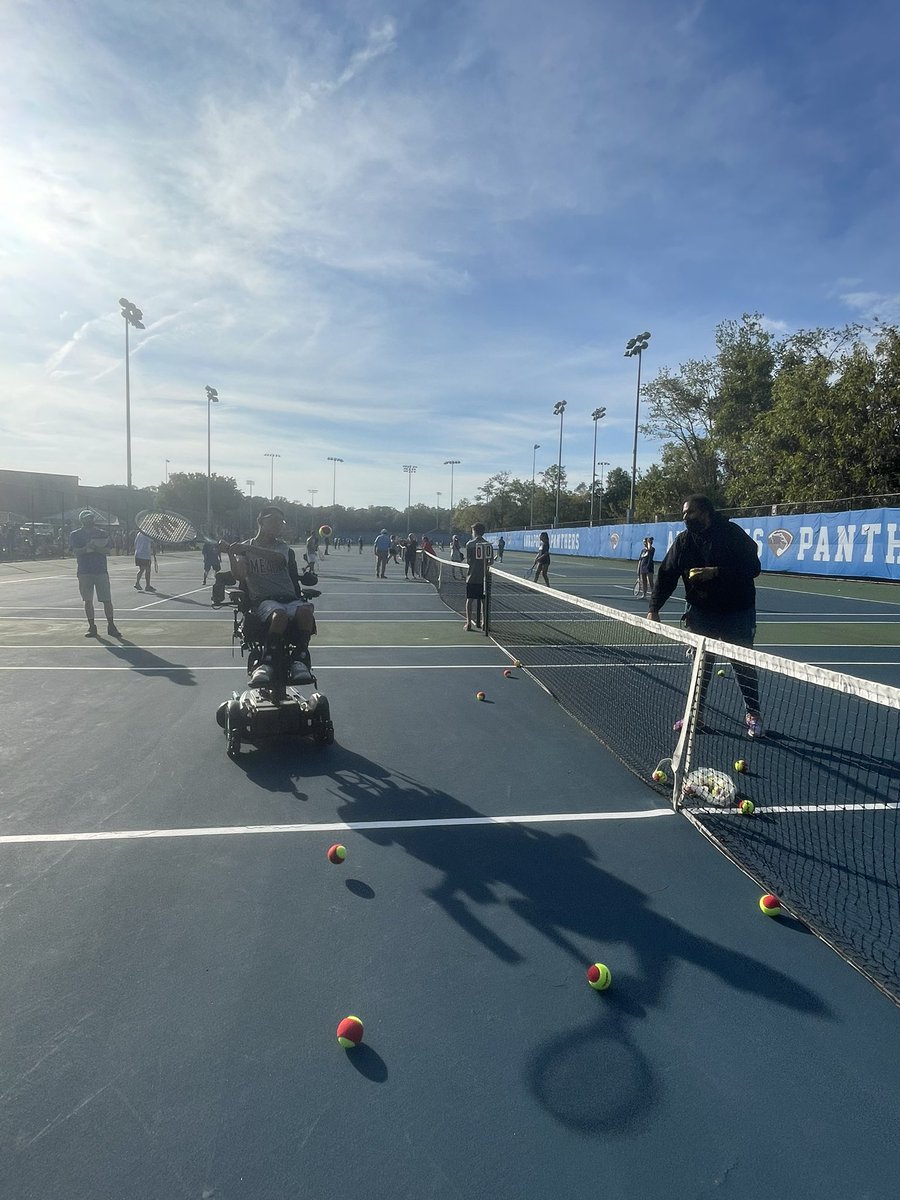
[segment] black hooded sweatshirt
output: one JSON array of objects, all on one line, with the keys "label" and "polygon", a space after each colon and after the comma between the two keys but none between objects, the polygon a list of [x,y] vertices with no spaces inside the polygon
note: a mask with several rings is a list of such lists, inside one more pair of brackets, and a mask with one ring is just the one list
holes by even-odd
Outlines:
[{"label": "black hooded sweatshirt", "polygon": [[[730,613],[755,608],[755,586],[753,580],[762,572],[757,545],[741,528],[715,512],[708,528],[694,533],[685,530],[678,534],[658,570],[650,610],[657,613],[676,588],[679,578],[683,579],[687,603],[699,610],[712,613]],[[717,577],[701,582],[691,582],[687,576],[692,567],[718,567]]]}]

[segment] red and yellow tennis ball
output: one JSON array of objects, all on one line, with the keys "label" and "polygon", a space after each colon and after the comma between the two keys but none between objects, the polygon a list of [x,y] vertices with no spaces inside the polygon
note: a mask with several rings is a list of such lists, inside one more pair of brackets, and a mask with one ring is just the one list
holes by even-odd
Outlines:
[{"label": "red and yellow tennis ball", "polygon": [[739,809],[742,814],[747,816],[752,815],[755,811],[755,805],[750,799],[744,799],[739,804]]},{"label": "red and yellow tennis ball", "polygon": [[777,896],[773,894],[765,894],[760,898],[759,903],[760,910],[766,915],[772,917],[777,917],[781,915],[781,907],[780,902]]},{"label": "red and yellow tennis ball", "polygon": [[476,700],[481,701],[486,700],[486,693],[483,691],[476,691],[475,695]]},{"label": "red and yellow tennis ball", "polygon": [[332,532],[332,528],[329,524],[324,524],[320,526],[318,532],[320,537],[327,538],[331,536]]},{"label": "red and yellow tennis ball", "polygon": [[364,1029],[362,1021],[357,1016],[351,1015],[341,1020],[337,1027],[336,1034],[339,1044],[345,1049],[353,1048],[362,1042]]},{"label": "red and yellow tennis ball", "polygon": [[509,669],[505,669],[503,672],[504,677],[508,678],[512,676],[512,671]]},{"label": "red and yellow tennis ball", "polygon": [[744,773],[748,772],[749,768],[747,761],[743,759],[737,759],[734,763],[734,770],[739,773]]},{"label": "red and yellow tennis ball", "polygon": [[347,851],[345,846],[341,844],[334,844],[327,850],[327,857],[330,862],[334,864],[342,864],[345,860]]},{"label": "red and yellow tennis ball", "polygon": [[587,979],[591,987],[597,990],[604,990],[608,988],[611,982],[611,974],[607,966],[601,963],[594,963],[587,969]]},{"label": "red and yellow tennis ball", "polygon": [[659,768],[653,771],[651,778],[654,782],[663,784],[667,782],[667,776],[665,771]]}]

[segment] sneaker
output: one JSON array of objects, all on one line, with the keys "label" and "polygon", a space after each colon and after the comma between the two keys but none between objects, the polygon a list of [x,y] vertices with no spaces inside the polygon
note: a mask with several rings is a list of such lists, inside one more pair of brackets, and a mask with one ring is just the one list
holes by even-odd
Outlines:
[{"label": "sneaker", "polygon": [[291,667],[290,672],[290,682],[293,684],[304,684],[312,682],[312,676],[307,666],[301,662],[294,662]]},{"label": "sneaker", "polygon": [[94,638],[98,637],[97,628],[95,624],[91,624],[88,629],[88,630],[84,635],[85,638]]},{"label": "sneaker", "polygon": [[747,730],[747,734],[751,739],[762,738],[764,735],[764,729],[760,714],[748,713],[745,720]]},{"label": "sneaker", "polygon": [[109,624],[107,631],[109,636],[118,638],[122,638],[122,634],[114,624]]},{"label": "sneaker", "polygon": [[139,583],[135,583],[134,588],[134,589],[139,591],[139,592],[143,591],[143,589]]},{"label": "sneaker", "polygon": [[150,593],[156,593],[157,589],[156,589],[149,584],[145,586],[144,591]]},{"label": "sneaker", "polygon": [[250,678],[249,685],[252,688],[264,688],[269,686],[271,682],[271,672],[268,664],[261,664],[255,669]]}]

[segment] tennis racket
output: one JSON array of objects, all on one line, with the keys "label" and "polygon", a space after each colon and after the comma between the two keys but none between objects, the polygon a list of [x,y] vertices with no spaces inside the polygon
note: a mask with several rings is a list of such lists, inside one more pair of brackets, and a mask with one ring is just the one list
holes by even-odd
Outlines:
[{"label": "tennis racket", "polygon": [[697,768],[689,774],[684,781],[682,790],[685,797],[698,797],[711,806],[724,808],[734,804],[737,794],[734,782],[726,773],[710,768]]},{"label": "tennis racket", "polygon": [[[143,510],[134,518],[138,529],[161,544],[171,545],[198,540],[198,534],[193,524],[186,518],[177,513],[166,511]],[[203,537],[204,542],[214,542],[213,538]]]},{"label": "tennis racket", "polygon": [[642,585],[641,584],[640,579],[636,579],[633,589],[633,596],[636,598],[640,597],[643,593]]}]

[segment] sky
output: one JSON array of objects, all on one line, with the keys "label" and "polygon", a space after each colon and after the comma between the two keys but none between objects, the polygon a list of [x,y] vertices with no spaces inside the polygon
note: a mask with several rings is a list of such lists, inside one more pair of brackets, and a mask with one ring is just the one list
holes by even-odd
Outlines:
[{"label": "sky", "polygon": [[[591,479],[595,408],[608,410],[597,428],[597,459],[631,471],[637,362],[622,353],[630,336],[650,331],[642,378],[713,352],[715,324],[755,310],[778,332],[876,318],[900,321],[900,71],[900,11],[892,1],[574,0],[191,0],[78,0],[0,0],[0,215],[0,467],[77,474],[85,485],[126,481],[124,324],[117,299],[126,297],[143,311],[145,331],[130,331],[133,482],[153,486],[169,472],[207,470],[207,384],[221,396],[210,415],[212,469],[259,495],[275,494],[315,504],[450,504],[451,458],[456,503],[498,470],[526,479],[558,460],[560,424],[553,405],[565,399],[562,460],[571,485]],[[659,447],[641,438],[638,467],[655,462]]]}]

